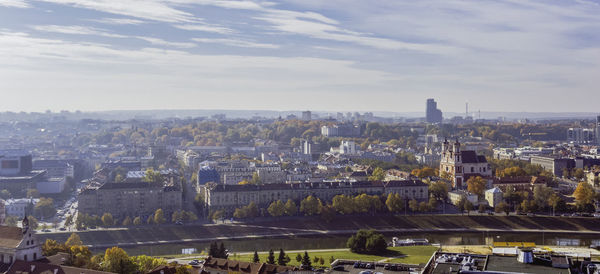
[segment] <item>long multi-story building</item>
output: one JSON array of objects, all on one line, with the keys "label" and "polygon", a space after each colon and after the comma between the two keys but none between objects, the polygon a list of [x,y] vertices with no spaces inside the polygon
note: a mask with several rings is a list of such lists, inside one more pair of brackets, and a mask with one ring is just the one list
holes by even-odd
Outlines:
[{"label": "long multi-story building", "polygon": [[596,140],[596,129],[592,128],[569,128],[567,131],[567,141],[572,143],[579,144],[590,144],[595,142]]},{"label": "long multi-story building", "polygon": [[330,201],[335,195],[348,195],[352,196],[364,193],[372,195],[382,195],[392,193],[398,193],[405,199],[428,200],[428,185],[418,180],[404,180],[402,181],[388,181],[384,182],[380,181],[372,182],[365,181],[357,182],[330,182],[308,183],[275,184],[261,185],[204,185],[205,201],[205,205],[210,209],[224,209],[228,211],[232,211],[237,208],[247,205],[252,202],[260,206],[267,206],[274,201],[280,200],[285,201],[289,199],[299,201],[311,195],[324,201]]},{"label": "long multi-story building", "polygon": [[360,135],[360,126],[356,125],[350,123],[348,124],[341,124],[330,126],[322,126],[321,129],[321,133],[323,136],[330,137],[359,137]]},{"label": "long multi-story building", "polygon": [[167,214],[177,211],[182,209],[182,187],[178,180],[170,180],[163,182],[143,182],[139,179],[129,179],[125,182],[116,183],[112,182],[106,183],[96,188],[88,188],[81,191],[78,196],[79,206],[79,210],[81,213],[100,216],[105,213],[109,213],[117,218],[142,216],[145,217],[153,213],[160,208]]},{"label": "long multi-story building", "polygon": [[442,144],[442,154],[440,164],[440,174],[446,173],[451,175],[453,187],[460,189],[466,187],[465,183],[470,177],[477,176],[490,179],[492,175],[491,167],[483,155],[477,155],[476,151],[468,150],[461,150],[461,144],[457,141],[451,145],[446,139]]},{"label": "long multi-story building", "polygon": [[565,170],[571,169],[575,167],[575,160],[568,158],[563,158],[547,155],[549,156],[531,156],[530,161],[531,165],[540,165],[543,169],[548,171],[552,173],[556,176],[562,177]]}]

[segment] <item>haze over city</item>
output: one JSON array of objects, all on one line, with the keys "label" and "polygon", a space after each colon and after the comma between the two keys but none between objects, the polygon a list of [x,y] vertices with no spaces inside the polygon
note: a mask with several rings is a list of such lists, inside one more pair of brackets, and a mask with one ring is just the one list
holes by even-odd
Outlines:
[{"label": "haze over city", "polygon": [[[180,109],[318,110],[329,111],[422,111],[425,98],[437,98],[443,110],[463,113],[465,100],[481,111],[554,112],[593,112],[600,97],[598,77],[600,70],[600,2],[596,0],[542,1],[307,1],[190,1],[44,0],[0,0],[0,89],[2,93],[0,109],[16,111],[75,110]],[[581,99],[575,104],[564,104],[566,94],[571,99]]]},{"label": "haze over city", "polygon": [[600,273],[600,0],[374,0],[0,0],[0,274],[445,274]]}]

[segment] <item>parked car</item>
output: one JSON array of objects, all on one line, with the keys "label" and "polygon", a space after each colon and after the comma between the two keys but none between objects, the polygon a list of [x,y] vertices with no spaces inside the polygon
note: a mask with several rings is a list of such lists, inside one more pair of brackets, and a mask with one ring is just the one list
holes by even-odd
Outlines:
[{"label": "parked car", "polygon": [[384,270],[390,270],[390,266],[391,267],[389,264],[385,264],[384,266]]},{"label": "parked car", "polygon": [[343,265],[338,265],[332,268],[334,271],[344,271],[345,269]]},{"label": "parked car", "polygon": [[359,262],[355,262],[353,266],[353,268],[360,268],[361,263]]}]

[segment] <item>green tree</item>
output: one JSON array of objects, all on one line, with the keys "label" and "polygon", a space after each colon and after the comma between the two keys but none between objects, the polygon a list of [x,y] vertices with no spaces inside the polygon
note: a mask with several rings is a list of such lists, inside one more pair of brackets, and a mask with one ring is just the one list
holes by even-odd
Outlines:
[{"label": "green tree", "polygon": [[36,230],[38,228],[39,224],[38,220],[33,216],[28,216],[29,226],[32,229]]},{"label": "green tree", "polygon": [[483,197],[486,186],[487,183],[485,179],[479,176],[475,176],[477,177],[470,177],[467,181],[467,189],[468,191],[477,195],[480,197]]},{"label": "green tree", "polygon": [[285,207],[284,203],[280,200],[279,200],[272,202],[268,208],[268,211],[271,216],[275,217],[279,217],[284,215],[285,213]]},{"label": "green tree", "polygon": [[417,200],[413,199],[411,199],[408,203],[409,207],[412,212],[417,212],[419,208],[419,205]]},{"label": "green tree", "polygon": [[78,234],[74,233],[72,233],[69,237],[65,243],[65,245],[70,246],[83,245],[83,242]]},{"label": "green tree", "polygon": [[320,217],[327,222],[331,222],[333,219],[335,215],[335,209],[329,204],[325,205],[321,205],[319,211]]},{"label": "green tree", "polygon": [[139,256],[135,256],[131,257],[131,259],[135,265],[138,271],[142,273],[148,273],[153,270],[160,266],[165,265],[167,265],[167,261],[165,259],[161,258],[156,258],[149,256],[145,255],[141,255]]},{"label": "green tree", "polygon": [[134,273],[136,270],[136,266],[135,264],[124,250],[120,248],[116,247],[108,248],[105,253],[102,267],[104,271],[123,274],[130,273]]},{"label": "green tree", "polygon": [[124,226],[131,226],[133,222],[132,221],[131,217],[127,216],[126,217],[123,221],[122,224]]},{"label": "green tree", "polygon": [[40,198],[38,202],[36,204],[34,208],[34,211],[35,215],[44,218],[49,218],[55,215],[56,214],[56,210],[54,206],[53,199],[51,198]]},{"label": "green tree", "polygon": [[114,225],[115,222],[114,221],[112,214],[108,213],[104,213],[101,218],[102,222],[105,227],[109,227]]},{"label": "green tree", "polygon": [[164,176],[159,172],[161,171],[156,171],[152,168],[150,168],[146,170],[145,175],[142,179],[143,182],[147,182],[152,183],[160,182],[164,181]]},{"label": "green tree", "polygon": [[431,182],[428,189],[431,196],[435,199],[439,201],[444,201],[447,199],[448,193],[448,185],[443,181],[438,181],[436,182]]},{"label": "green tree", "polygon": [[296,205],[294,201],[290,199],[289,198],[285,204],[285,214],[289,216],[293,216],[296,215],[298,210]]},{"label": "green tree", "polygon": [[269,250],[269,253],[267,258],[266,263],[271,264],[275,264],[275,259],[274,252],[271,248],[271,250]]},{"label": "green tree", "polygon": [[355,205],[354,201],[351,197],[344,195],[337,195],[333,197],[332,201],[332,205],[335,210],[339,213],[344,215],[347,214],[352,214],[355,210]]},{"label": "green tree", "polygon": [[585,182],[580,182],[582,183],[579,183],[576,189],[573,194],[575,198],[577,203],[581,205],[586,204],[590,204],[594,201],[596,194],[596,193],[593,187],[589,184]]},{"label": "green tree", "polygon": [[376,167],[372,173],[372,175],[368,177],[368,180],[371,181],[383,181],[385,178],[386,174],[384,170],[380,167]]},{"label": "green tree", "polygon": [[135,217],[133,221],[133,225],[138,226],[142,224],[142,221],[140,217],[138,216],[136,217]]},{"label": "green tree", "polygon": [[163,210],[159,208],[159,209],[156,210],[154,216],[154,223],[159,224],[164,224],[166,221]]},{"label": "green tree", "polygon": [[290,263],[289,258],[285,253],[283,249],[280,249],[279,254],[277,260],[277,264],[280,265],[284,266],[288,264],[286,263]]},{"label": "green tree", "polygon": [[312,268],[312,264],[309,256],[307,252],[305,251],[303,258],[302,256],[301,266],[305,269],[310,269]]},{"label": "green tree", "polygon": [[262,184],[262,181],[260,177],[256,171],[255,173],[253,173],[252,177],[249,183],[251,184],[258,185]]},{"label": "green tree", "polygon": [[583,169],[581,168],[576,168],[573,173],[573,175],[578,181],[582,181],[584,179],[585,175],[585,173]]},{"label": "green tree", "polygon": [[5,200],[9,199],[11,197],[11,193],[6,189],[2,189],[4,190],[0,191],[0,199],[4,199]]},{"label": "green tree", "polygon": [[384,254],[387,248],[387,244],[382,234],[378,233],[373,230],[367,230],[361,229],[354,235],[349,238],[347,242],[347,246],[351,251],[355,253],[370,254]]},{"label": "green tree", "polygon": [[387,208],[389,212],[394,213],[398,213],[404,210],[404,201],[400,196],[398,193],[389,193],[385,203]]},{"label": "green tree", "polygon": [[300,206],[300,211],[304,213],[305,215],[310,216],[315,215],[319,213],[319,209],[323,206],[320,200],[310,195],[301,201]]},{"label": "green tree", "polygon": [[253,257],[253,262],[255,263],[259,263],[260,261],[259,255],[258,255],[257,251],[255,251]]},{"label": "green tree", "polygon": [[500,213],[505,212],[507,216],[508,216],[510,212],[510,208],[507,203],[503,202],[501,202],[496,205],[495,210],[496,213]]},{"label": "green tree", "polygon": [[296,257],[296,261],[299,263],[302,262],[303,257],[302,256],[299,252]]}]

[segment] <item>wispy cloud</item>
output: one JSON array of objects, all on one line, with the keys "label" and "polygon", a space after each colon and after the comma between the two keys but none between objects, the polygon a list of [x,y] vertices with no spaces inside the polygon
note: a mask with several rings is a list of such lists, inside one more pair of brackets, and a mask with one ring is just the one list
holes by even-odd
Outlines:
[{"label": "wispy cloud", "polygon": [[106,24],[113,25],[139,25],[144,23],[144,21],[135,19],[125,18],[104,18],[100,19],[91,19],[90,21]]},{"label": "wispy cloud", "polygon": [[167,46],[167,47],[184,48],[192,48],[196,46],[196,44],[187,42],[172,42],[164,40],[163,39],[150,37],[137,36],[134,38],[137,38],[148,42],[154,45]]},{"label": "wispy cloud", "polygon": [[125,1],[119,0],[40,0],[47,2],[72,6],[82,8],[90,9],[108,13],[123,15],[150,20],[165,22],[195,22],[196,20],[192,14],[170,6],[168,1],[150,0],[129,0]]},{"label": "wispy cloud", "polygon": [[193,31],[212,32],[210,33],[228,34],[236,32],[232,29],[226,27],[213,25],[199,24],[186,24],[182,25],[175,25],[176,28],[186,30]]},{"label": "wispy cloud", "polygon": [[90,27],[82,26],[72,26],[50,25],[37,25],[30,28],[43,32],[49,32],[66,34],[77,35],[94,35],[115,38],[123,38],[128,37],[120,34],[109,33],[103,30]]},{"label": "wispy cloud", "polygon": [[0,6],[6,7],[19,8],[28,8],[31,6],[24,0],[0,0]]},{"label": "wispy cloud", "polygon": [[208,43],[221,44],[229,46],[239,47],[256,48],[263,48],[274,49],[279,48],[279,45],[272,44],[266,43],[260,43],[249,41],[236,39],[214,38],[192,38],[193,41],[201,43]]}]

